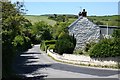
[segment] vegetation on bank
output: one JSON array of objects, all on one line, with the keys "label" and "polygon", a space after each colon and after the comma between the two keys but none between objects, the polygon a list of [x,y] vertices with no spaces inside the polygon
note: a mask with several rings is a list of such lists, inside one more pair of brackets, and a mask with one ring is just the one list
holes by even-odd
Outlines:
[{"label": "vegetation on bank", "polygon": [[52,49],[56,52],[60,54],[67,53],[72,53],[74,49],[76,44],[76,40],[75,40],[74,36],[70,36],[68,33],[67,26],[70,24],[67,22],[60,22],[56,24],[51,30],[52,34],[52,39],[54,40],[46,41],[42,41],[40,49],[41,47],[42,50],[51,49]]},{"label": "vegetation on bank", "polygon": [[[29,16],[29,20],[28,21],[27,16],[24,17],[20,10],[23,6],[20,5],[18,6],[14,4],[9,3],[11,2],[0,2],[1,3],[2,3],[2,59],[3,77],[9,76],[12,75],[13,72],[11,68],[11,65],[15,56],[19,53],[23,51],[25,51],[29,48],[32,47],[31,44],[36,44],[40,43],[41,44],[40,48],[43,50],[50,49],[52,49],[59,54],[68,53],[72,54],[74,50],[76,43],[76,39],[75,41],[74,35],[72,36],[69,35],[67,27],[77,18],[76,16],[64,15],[57,15],[52,17],[48,16],[50,17],[43,16],[44,18],[42,21],[40,18],[41,16],[37,17],[33,16]],[[120,30],[118,29],[116,29],[113,34],[113,38],[112,39],[108,39],[102,40],[100,42],[96,44],[90,44],[86,45],[85,51],[92,57],[107,57],[111,56],[115,57],[116,56],[120,56]],[[116,15],[113,20],[117,21],[114,23],[111,18],[111,23],[112,21],[114,25],[116,25],[116,23],[120,19],[116,20]],[[92,18],[91,16],[92,19],[96,20],[100,21],[98,20],[104,21],[100,19],[97,19],[97,17]],[[83,52],[79,50],[77,53],[78,54],[83,54]],[[19,4],[19,1],[18,3],[15,4]],[[107,19],[109,18],[108,16]],[[104,24],[107,22],[103,23]],[[97,23],[100,24],[102,23]],[[48,19],[49,17],[49,21]],[[105,17],[104,19],[106,19]],[[52,22],[53,20],[53,24]],[[34,17],[36,18],[33,18]],[[49,23],[51,24],[48,24]]]},{"label": "vegetation on bank", "polygon": [[[9,2],[0,2],[2,5],[2,77],[6,77],[12,75],[13,72],[12,71],[11,65],[14,57],[16,54],[17,53],[22,52],[20,51],[24,51],[31,47],[31,41],[29,37],[26,33],[28,30],[27,28],[32,25],[31,24],[31,23],[20,14],[22,13],[18,11],[20,10],[22,6],[18,5],[20,6],[16,6],[14,3],[14,5]],[[20,3],[15,3],[18,4]]]},{"label": "vegetation on bank", "polygon": [[[69,19],[67,15],[59,15],[55,14],[51,16],[48,16],[48,18],[56,21],[57,22],[53,27],[54,30],[51,32],[53,32],[52,36],[53,34],[53,39],[57,40],[56,43],[53,48],[55,48],[54,50],[55,52],[55,49],[60,49],[57,51],[56,52],[60,54],[67,53],[73,53],[83,55],[83,54],[86,55],[90,55],[92,57],[100,57],[98,58],[102,57],[100,58],[105,57],[111,57],[120,56],[119,51],[120,53],[119,49],[120,49],[118,45],[118,42],[116,45],[116,40],[118,40],[118,41],[120,40],[114,37],[116,36],[111,36],[114,38],[110,39],[104,39],[102,40],[98,43],[91,42],[86,44],[86,48],[85,46],[84,50],[78,49],[80,50],[76,50],[73,52],[68,52],[66,51],[70,50],[74,51],[70,48],[72,48],[73,44],[70,44],[69,41],[65,40],[67,39],[61,40],[59,42],[59,38],[60,34],[64,33],[60,31],[64,30],[62,31],[67,32],[67,26],[70,24]],[[118,26],[119,18],[118,20],[118,15],[113,15],[115,16],[88,16],[89,19],[98,25],[106,25],[107,21],[109,25],[112,26]],[[118,33],[116,34],[116,29],[113,34],[113,35],[117,34],[115,35],[118,35]],[[69,43],[69,45],[68,46],[64,45],[66,44]],[[73,18],[72,16],[73,20],[77,17],[75,17]],[[61,49],[61,53],[59,50]],[[66,52],[64,50],[65,48]],[[118,28],[117,30],[119,31]],[[62,48],[60,48],[61,46]]]},{"label": "vegetation on bank", "polygon": [[40,45],[41,50],[46,51],[48,49],[55,49],[55,46],[56,40],[45,40],[47,41],[42,41]]},{"label": "vegetation on bank", "polygon": [[41,42],[43,40],[51,40],[52,36],[50,30],[51,26],[47,24],[43,21],[38,22],[33,25],[29,20],[24,17],[22,12],[20,11],[23,6],[24,5],[22,5],[18,2],[14,4],[11,4],[11,2],[0,2],[2,5],[2,33],[1,31],[2,35],[2,77],[4,78],[9,77],[14,75],[12,68],[12,64],[16,55],[18,55],[22,52],[27,50],[32,47],[31,44],[37,44]]},{"label": "vegetation on bank", "polygon": [[[32,47],[31,44],[35,44],[42,43],[45,41],[45,46],[46,44],[48,48],[49,46],[49,49],[55,48],[55,45],[57,41],[58,43],[58,38],[62,35],[63,31],[65,34],[67,30],[67,26],[71,23],[69,22],[64,22],[62,21],[56,22],[54,26],[52,26],[43,21],[39,21],[32,24],[30,20],[29,20],[24,17],[22,12],[20,12],[20,10],[23,6],[18,4],[20,3],[18,2],[15,4],[11,4],[11,2],[1,2],[3,6],[2,11],[2,29],[3,29],[2,34],[2,53],[3,61],[2,59],[3,66],[2,64],[3,70],[3,77],[13,76],[12,75],[13,71],[11,66],[15,56],[19,54],[18,53],[25,51],[29,48]],[[69,41],[66,37],[66,43],[68,42],[73,45],[69,38]],[[74,45],[72,48],[72,50],[74,50]],[[67,31],[67,36],[69,36],[68,33]],[[71,50],[71,46],[69,46],[70,48]],[[60,48],[62,48],[61,46]],[[67,49],[69,49],[68,47]],[[60,42],[60,39],[59,40]],[[49,40],[51,41],[48,41]]]}]

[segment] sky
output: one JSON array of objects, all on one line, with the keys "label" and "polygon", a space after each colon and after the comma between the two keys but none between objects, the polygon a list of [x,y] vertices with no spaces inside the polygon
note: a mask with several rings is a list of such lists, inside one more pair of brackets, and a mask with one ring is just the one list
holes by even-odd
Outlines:
[{"label": "sky", "polygon": [[27,15],[36,15],[51,14],[71,14],[78,15],[79,11],[83,10],[81,9],[86,9],[88,17],[89,16],[95,15],[97,16],[112,15],[117,15],[118,13],[118,2],[32,2],[28,1],[30,2],[25,1],[25,3],[24,3],[26,8],[28,11],[27,10]]}]

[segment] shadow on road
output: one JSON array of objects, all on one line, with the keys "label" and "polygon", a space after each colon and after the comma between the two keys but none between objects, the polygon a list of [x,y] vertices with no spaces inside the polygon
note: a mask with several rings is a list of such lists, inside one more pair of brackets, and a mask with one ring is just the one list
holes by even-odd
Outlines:
[{"label": "shadow on road", "polygon": [[[97,69],[91,68],[87,67],[89,68],[85,67],[79,67],[65,64],[59,63],[45,64],[40,64],[42,63],[38,64],[31,64],[37,62],[35,61],[26,61],[29,59],[35,59],[33,60],[41,59],[32,55],[37,55],[41,53],[31,52],[33,53],[29,52],[31,53],[27,52],[26,52],[24,53],[23,53],[16,57],[16,59],[14,63],[13,69],[16,73],[17,74],[31,74],[33,72],[39,70],[37,69],[47,68],[47,67],[57,70],[67,71],[72,72],[86,74],[104,77],[104,76],[108,76],[117,75],[118,73],[118,71],[108,70]],[[27,65],[25,64],[29,63],[32,65]],[[40,73],[38,74],[43,74],[41,73]]]},{"label": "shadow on road", "polygon": [[[38,69],[49,67],[52,66],[50,64],[31,64],[33,63],[38,62],[36,61],[28,61],[28,59],[35,59],[33,60],[38,59],[40,59],[33,56],[31,55],[39,54],[41,53],[30,53],[26,52],[28,53],[23,53],[16,57],[14,64],[13,69],[14,70],[16,74],[29,74],[37,70]],[[30,63],[28,64],[32,63],[30,64],[32,65],[26,65],[26,64]],[[19,56],[21,55],[26,55],[24,56]],[[29,54],[29,55],[28,56],[28,54]]]}]

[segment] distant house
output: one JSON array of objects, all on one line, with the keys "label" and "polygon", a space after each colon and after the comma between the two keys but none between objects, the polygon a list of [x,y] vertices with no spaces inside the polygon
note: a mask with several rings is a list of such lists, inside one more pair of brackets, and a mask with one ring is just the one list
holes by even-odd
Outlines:
[{"label": "distant house", "polygon": [[115,27],[109,27],[102,25],[99,26],[95,24],[89,20],[88,19],[86,16],[87,16],[87,13],[84,8],[82,13],[81,11],[79,14],[79,15],[78,19],[75,21],[70,25],[68,27],[69,34],[74,36],[76,39],[76,45],[75,49],[83,49],[85,47],[86,43],[88,43],[92,41],[95,42],[97,42],[101,39],[105,37],[111,37],[108,35],[112,34],[114,29],[118,27],[114,26]]},{"label": "distant house", "polygon": [[100,29],[100,33],[101,39],[106,37],[108,37],[106,36],[111,37],[112,34],[115,28],[116,30],[117,26],[109,26],[103,25],[99,25]]}]

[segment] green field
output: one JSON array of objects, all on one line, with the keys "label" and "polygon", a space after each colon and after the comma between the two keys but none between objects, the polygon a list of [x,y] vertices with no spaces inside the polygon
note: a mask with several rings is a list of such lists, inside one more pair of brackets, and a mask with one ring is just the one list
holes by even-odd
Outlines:
[{"label": "green field", "polygon": [[107,22],[109,26],[118,26],[119,22],[120,24],[120,18],[119,20],[120,16],[116,15],[112,15],[114,16],[88,16],[88,18],[94,22],[100,21],[101,22],[105,25],[107,25]]},{"label": "green field", "polygon": [[[118,26],[118,23],[120,23],[120,18],[119,20],[118,15],[114,15],[112,16],[87,16],[87,19],[88,17],[91,21],[92,19],[92,22],[96,22],[99,21],[103,23],[103,25],[107,25],[107,22],[109,26]],[[35,15],[26,15],[25,18],[32,22],[33,25],[35,22],[44,21],[50,25],[52,25],[52,26],[56,24],[56,21],[54,20],[48,19],[48,15],[41,16]],[[75,21],[77,18],[69,18],[69,22],[71,23]],[[71,16],[75,16],[73,15],[71,15]],[[70,16],[70,15],[69,15],[69,16]]]},{"label": "green field", "polygon": [[33,25],[35,22],[44,21],[50,25],[52,25],[52,26],[56,24],[56,21],[48,19],[48,17],[46,16],[42,16],[30,15],[26,15],[25,18],[29,20],[31,22],[32,22]]}]

